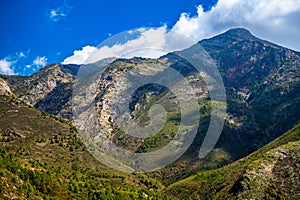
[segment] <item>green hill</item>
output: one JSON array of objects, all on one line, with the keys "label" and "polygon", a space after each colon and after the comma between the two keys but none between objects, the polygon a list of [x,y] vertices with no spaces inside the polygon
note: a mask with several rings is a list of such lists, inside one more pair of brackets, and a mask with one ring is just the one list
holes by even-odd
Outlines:
[{"label": "green hill", "polygon": [[188,178],[170,185],[167,189],[167,194],[173,195],[181,199],[300,199],[300,163],[300,125],[297,125],[291,130],[287,132],[280,137],[268,144],[264,147],[246,157],[239,160],[231,164],[215,170],[200,172]]}]

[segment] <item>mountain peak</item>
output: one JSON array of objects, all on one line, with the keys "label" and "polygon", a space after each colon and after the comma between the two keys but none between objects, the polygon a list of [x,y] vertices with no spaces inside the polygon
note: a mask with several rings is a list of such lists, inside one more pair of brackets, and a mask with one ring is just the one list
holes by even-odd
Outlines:
[{"label": "mountain peak", "polygon": [[248,30],[244,28],[232,28],[234,29],[230,29],[223,33],[219,35],[213,37],[209,39],[205,39],[199,42],[200,44],[205,46],[207,45],[211,46],[212,45],[223,46],[227,46],[235,42],[249,40],[259,40],[259,39],[252,35],[249,30]]},{"label": "mountain peak", "polygon": [[244,28],[234,28],[230,29],[223,33],[212,38],[218,38],[218,39],[222,38],[238,40],[251,39],[257,39],[256,37],[252,35],[250,31]]},{"label": "mountain peak", "polygon": [[250,37],[248,36],[254,37],[250,32],[250,31],[244,28],[233,28],[231,29],[230,29],[224,33],[222,34],[226,34],[235,35],[241,37]]}]

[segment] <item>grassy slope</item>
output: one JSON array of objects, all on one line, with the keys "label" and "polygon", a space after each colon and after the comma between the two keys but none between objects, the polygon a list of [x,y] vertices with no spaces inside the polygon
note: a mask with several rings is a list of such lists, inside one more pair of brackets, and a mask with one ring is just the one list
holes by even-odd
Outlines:
[{"label": "grassy slope", "polygon": [[169,197],[160,193],[164,187],[161,183],[144,175],[127,174],[114,171],[104,166],[94,159],[85,149],[78,137],[73,127],[65,123],[61,120],[41,112],[29,105],[11,95],[2,95],[0,98],[0,199],[10,199],[14,198],[25,199],[142,199],[148,196],[160,199]]},{"label": "grassy slope", "polygon": [[297,125],[291,130],[259,150],[240,160],[224,167],[216,170],[200,172],[197,174],[181,181],[175,183],[168,187],[166,193],[173,195],[182,199],[267,199],[271,198],[284,199],[288,198],[295,199],[299,199],[300,195],[300,177],[299,173],[300,167],[299,163],[300,153],[300,125]]}]

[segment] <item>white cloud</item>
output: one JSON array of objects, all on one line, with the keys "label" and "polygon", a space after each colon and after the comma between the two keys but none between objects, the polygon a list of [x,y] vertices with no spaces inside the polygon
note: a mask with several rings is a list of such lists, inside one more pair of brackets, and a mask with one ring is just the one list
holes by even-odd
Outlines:
[{"label": "white cloud", "polygon": [[[168,32],[166,26],[162,26],[164,27],[145,29],[147,28],[141,28],[135,31],[125,32],[114,37],[106,43],[112,42],[116,42],[113,46],[105,45],[105,44],[98,48],[91,46],[86,46],[81,49],[83,50],[75,50],[72,56],[66,58],[63,62],[63,64],[85,64],[92,63],[105,58],[116,57],[129,58],[135,56],[144,57],[157,58],[171,51],[180,50],[195,43],[194,42],[185,38],[180,38],[180,40],[176,40],[179,36],[174,32]],[[119,41],[118,40],[124,41],[123,43]],[[131,36],[133,38],[128,38]]]},{"label": "white cloud", "polygon": [[64,2],[60,7],[53,9],[51,9],[48,13],[48,15],[51,21],[56,22],[62,19],[66,19],[66,18],[72,9],[72,5],[71,7],[65,0]]},{"label": "white cloud", "polygon": [[33,62],[34,65],[39,66],[45,66],[47,63],[47,58],[45,56],[41,57],[38,56],[38,58],[37,56]]},{"label": "white cloud", "polygon": [[26,65],[25,68],[27,68],[27,69],[31,68],[31,65]]},{"label": "white cloud", "polygon": [[[109,45],[98,48],[91,46],[86,46],[79,50],[74,51],[74,54],[63,61],[63,64],[84,64],[94,62],[104,58],[123,55],[122,57],[138,56],[156,58],[168,52],[186,48],[194,42],[214,36],[234,27],[243,27],[248,29],[256,36],[270,41],[296,50],[300,50],[300,0],[219,0],[217,4],[209,11],[205,12],[201,6],[198,6],[196,16],[190,16],[186,13],[182,13],[179,19],[169,32],[165,26],[159,28],[145,29],[142,28],[138,30],[140,36],[123,43],[118,43],[112,46]],[[186,40],[182,40],[182,35],[187,36]],[[128,34],[134,34],[134,31],[129,31]]]},{"label": "white cloud", "polygon": [[30,54],[30,49],[26,50],[28,51],[22,51],[14,53],[11,54],[0,60],[0,73],[8,75],[12,75],[19,74],[21,71],[23,66],[23,71],[25,68],[29,68],[26,66],[24,68],[24,63],[26,63],[28,58],[29,52]]},{"label": "white cloud", "polygon": [[[124,44],[116,44],[111,47],[105,46],[99,48],[91,54],[85,62],[86,63],[90,63],[95,62],[101,59],[112,57],[123,57],[123,58],[135,56],[156,57],[160,55],[155,55],[157,51],[156,49],[161,52],[165,53],[164,48],[166,41],[165,37],[166,33],[166,27],[162,27],[155,29],[146,29],[142,28],[138,30],[140,36],[131,40],[125,39]],[[132,34],[131,32],[127,34]]]},{"label": "white cloud", "polygon": [[13,69],[11,67],[13,64],[13,62],[10,62],[5,59],[1,59],[3,60],[0,60],[0,73],[2,74],[9,75],[13,75],[15,74]]},{"label": "white cloud", "polygon": [[92,46],[86,46],[81,49],[83,50],[75,50],[72,56],[69,57],[64,60],[62,64],[81,64],[85,63],[85,59],[86,61],[87,59],[93,51],[97,50],[97,48]]},{"label": "white cloud", "polygon": [[188,36],[198,41],[205,38],[211,37],[233,27],[243,27],[249,29],[253,34],[257,36],[296,50],[300,50],[300,42],[299,38],[300,32],[300,21],[298,20],[300,17],[300,0],[284,0],[286,1],[278,0],[219,0],[216,6],[214,6],[209,12],[204,12],[202,7],[200,5],[198,8],[197,16],[190,17],[186,14],[182,14],[180,18],[172,29]]}]

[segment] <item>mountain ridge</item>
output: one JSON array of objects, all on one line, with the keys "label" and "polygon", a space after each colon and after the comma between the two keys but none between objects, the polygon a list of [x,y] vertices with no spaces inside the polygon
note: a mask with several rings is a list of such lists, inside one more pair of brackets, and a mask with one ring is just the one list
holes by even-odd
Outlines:
[{"label": "mountain ridge", "polygon": [[[208,125],[210,106],[206,85],[200,75],[191,70],[188,62],[177,57],[172,57],[172,53],[157,59],[119,59],[109,65],[102,82],[103,86],[99,87],[98,100],[102,100],[97,108],[103,119],[109,119],[111,113],[102,107],[110,108],[109,102],[115,94],[106,88],[112,87],[120,77],[122,78],[126,71],[139,68],[151,63],[166,65],[178,70],[190,79],[193,87],[197,89],[197,94],[199,98],[201,111],[203,115],[200,122],[201,128],[194,142],[185,154],[175,163],[160,171],[155,172],[150,175],[161,180],[167,185],[200,171],[218,168],[245,156],[265,145],[293,127],[300,120],[297,113],[300,109],[299,91],[300,81],[299,67],[300,58],[296,52],[257,38],[245,29],[233,29],[222,34],[199,42],[215,62],[221,74],[225,84],[228,103],[225,126],[218,143],[215,148],[206,159],[197,160],[197,150],[202,141]],[[32,104],[38,109],[63,118],[71,122],[72,118],[72,112],[70,106],[70,101],[72,94],[72,89],[79,66],[54,64],[47,67],[29,77],[1,76],[8,84],[12,91],[18,97]],[[172,139],[172,134],[168,132],[156,137],[143,141],[133,140],[117,130],[110,130],[111,123],[105,122],[104,126],[108,135],[114,135],[112,139],[124,148],[141,152],[154,150]],[[146,92],[145,98],[133,100],[132,108],[147,108],[147,104],[158,100],[156,94]],[[179,119],[176,114],[173,118],[171,127],[175,129]],[[143,116],[146,111],[132,110],[132,115]],[[167,100],[169,93],[162,93]],[[98,64],[93,64],[96,68]]]},{"label": "mountain ridge", "polygon": [[[186,199],[203,195],[208,198],[248,198],[250,189],[257,189],[257,183],[263,182],[268,196],[283,197],[292,192],[293,187],[287,181],[297,180],[297,176],[285,177],[279,171],[285,163],[293,172],[300,168],[289,159],[274,163],[273,154],[281,150],[287,155],[290,151],[291,158],[299,158],[297,151],[299,147],[299,125],[292,129],[295,125],[300,123],[299,115],[300,105],[300,58],[299,53],[257,38],[245,29],[233,29],[210,39],[203,40],[199,42],[212,58],[219,70],[224,82],[227,96],[227,110],[224,129],[216,146],[206,158],[198,159],[199,146],[202,142],[207,130],[210,117],[211,105],[205,81],[189,62],[171,53],[158,59],[135,58],[131,59],[118,59],[108,65],[97,86],[95,105],[102,129],[115,144],[130,151],[142,153],[154,151],[171,141],[180,121],[179,108],[169,90],[147,86],[138,91],[130,103],[130,114],[141,123],[148,123],[147,113],[150,106],[159,103],[166,105],[169,113],[166,128],[155,136],[142,140],[130,137],[122,132],[112,120],[112,102],[117,103],[115,86],[125,90],[130,83],[126,78],[126,73],[144,69],[148,74],[159,73],[170,67],[184,75],[190,82],[198,98],[201,116],[197,135],[189,149],[174,163],[162,169],[146,174],[144,178],[134,175],[127,179],[99,164],[104,173],[100,175],[93,171],[88,172],[100,176],[101,188],[92,188],[87,184],[83,186],[76,174],[94,184],[95,182],[87,177],[86,172],[78,172],[78,166],[87,167],[82,155],[87,154],[92,163],[97,163],[88,153],[74,132],[76,128],[71,125],[73,115],[71,107],[72,92],[80,66],[56,64],[49,65],[31,76],[0,76],[0,99],[2,104],[0,116],[1,144],[1,158],[4,164],[0,166],[0,176],[5,175],[12,179],[0,179],[0,194],[7,183],[10,187],[17,186],[18,190],[8,190],[23,197],[19,191],[27,191],[29,197],[45,197],[52,194],[75,198],[88,197],[99,198],[112,195],[116,198],[120,195],[135,198],[147,198],[147,195],[163,198],[162,193],[166,194],[165,198],[182,198]],[[64,170],[57,183],[42,179],[53,189],[38,187],[35,183],[37,177],[26,178],[18,174],[18,168],[25,174],[32,174],[31,166],[40,168],[54,175],[58,169],[53,170],[46,166],[54,164],[50,154],[39,157],[43,160],[37,160],[37,154],[47,148],[57,152],[57,156],[70,154],[73,160],[68,159],[68,165],[65,166],[62,158],[56,158]],[[261,173],[254,163],[262,167],[269,161],[277,166],[273,180],[275,185],[284,180],[283,194],[264,182],[269,179],[266,175],[257,180],[252,177],[253,173]],[[14,154],[18,159],[13,161],[13,156],[3,153],[15,149],[6,147],[16,144],[20,149]],[[86,70],[93,68],[96,72],[102,63],[95,63],[88,66],[81,66]],[[126,183],[133,187],[133,192],[128,194]],[[27,163],[26,156],[34,160],[34,164]],[[267,162],[261,154],[268,152]],[[24,180],[32,189],[20,184]],[[119,86],[118,80],[122,80],[124,84]],[[116,187],[117,183],[123,183],[122,187]],[[37,152],[31,151],[31,147],[39,150]],[[55,126],[62,130],[58,134]],[[79,158],[73,153],[79,151]],[[113,180],[106,182],[106,176]],[[167,188],[164,192],[158,187]],[[252,162],[254,168],[248,169]],[[187,185],[185,177],[191,182]],[[32,144],[28,145],[32,135]],[[8,124],[7,119],[14,122]],[[270,151],[270,143],[274,150]],[[27,165],[19,165],[19,161]],[[224,174],[229,180],[222,178]],[[189,178],[192,175],[198,179]],[[183,51],[190,52],[191,48]],[[91,114],[86,111],[87,117]],[[49,178],[46,173],[42,175]],[[243,170],[249,170],[245,174]],[[34,123],[34,119],[39,123]]]}]

